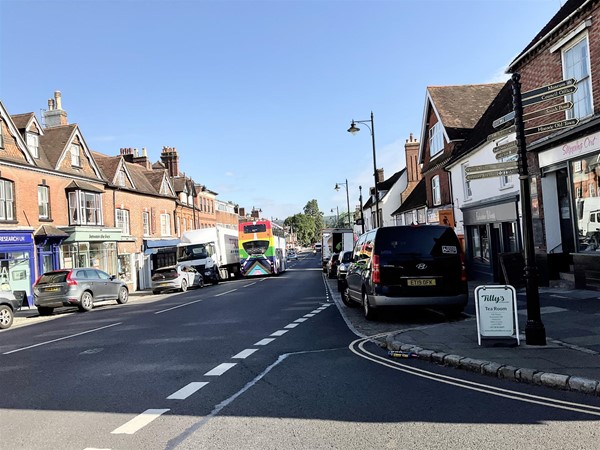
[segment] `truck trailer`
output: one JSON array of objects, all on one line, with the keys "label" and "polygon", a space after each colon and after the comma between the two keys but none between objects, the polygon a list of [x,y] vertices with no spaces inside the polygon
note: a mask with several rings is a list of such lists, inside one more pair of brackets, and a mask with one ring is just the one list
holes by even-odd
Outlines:
[{"label": "truck trailer", "polygon": [[322,230],[322,254],[322,268],[323,272],[327,272],[327,264],[331,258],[332,254],[348,250],[349,251],[353,249],[354,243],[354,234],[352,228],[326,228]]},{"label": "truck trailer", "polygon": [[203,276],[205,280],[216,284],[220,281],[240,277],[240,259],[238,243],[238,231],[218,226],[210,228],[190,230],[183,233],[177,249],[177,261],[182,264],[193,267]]}]

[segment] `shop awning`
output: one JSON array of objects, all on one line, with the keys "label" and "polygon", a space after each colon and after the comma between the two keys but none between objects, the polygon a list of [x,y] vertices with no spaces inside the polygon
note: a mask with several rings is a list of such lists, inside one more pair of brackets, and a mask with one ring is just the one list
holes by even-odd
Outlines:
[{"label": "shop awning", "polygon": [[82,190],[92,192],[100,193],[104,193],[104,190],[101,189],[97,187],[90,183],[78,180],[74,180],[64,189],[68,191],[71,190]]},{"label": "shop awning", "polygon": [[69,236],[69,234],[58,228],[51,225],[41,225],[34,234],[36,238],[40,237],[41,238],[65,238]]}]

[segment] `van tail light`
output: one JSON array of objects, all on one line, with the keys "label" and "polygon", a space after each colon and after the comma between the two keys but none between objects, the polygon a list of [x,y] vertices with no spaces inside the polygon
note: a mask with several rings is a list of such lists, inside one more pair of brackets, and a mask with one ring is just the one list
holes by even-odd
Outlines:
[{"label": "van tail light", "polygon": [[465,256],[463,252],[460,252],[461,272],[461,281],[467,282],[467,276],[465,260]]},{"label": "van tail light", "polygon": [[378,255],[373,255],[372,258],[372,271],[371,278],[373,283],[380,283],[381,278],[380,275],[380,259]]},{"label": "van tail light", "polygon": [[69,272],[66,278],[67,285],[71,286],[75,286],[77,285],[77,281],[71,278],[73,271]]}]

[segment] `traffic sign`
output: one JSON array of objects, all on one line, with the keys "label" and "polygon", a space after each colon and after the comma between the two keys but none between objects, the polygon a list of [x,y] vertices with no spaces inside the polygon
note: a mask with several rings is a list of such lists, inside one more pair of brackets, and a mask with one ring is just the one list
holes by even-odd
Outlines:
[{"label": "traffic sign", "polygon": [[539,95],[526,98],[522,100],[523,107],[531,105],[537,103],[550,100],[573,93],[577,90],[577,86],[569,86],[564,88],[550,92]]},{"label": "traffic sign", "polygon": [[481,172],[490,170],[507,169],[514,169],[518,168],[518,161],[510,161],[508,162],[504,162],[488,164],[481,165],[475,166],[470,166],[465,168],[465,173],[477,172]]},{"label": "traffic sign", "polygon": [[498,145],[491,150],[495,153],[502,152],[508,150],[515,149],[517,148],[517,144],[516,140],[500,145]]},{"label": "traffic sign", "polygon": [[511,155],[516,155],[518,152],[518,147],[514,146],[516,147],[510,148],[510,149],[498,152],[495,155],[495,157],[499,160]]},{"label": "traffic sign", "polygon": [[572,78],[573,79],[568,79],[555,83],[544,86],[522,93],[522,99],[525,100],[525,99],[560,89],[568,86],[572,86],[576,84],[577,80]]},{"label": "traffic sign", "polygon": [[514,119],[515,115],[515,111],[512,111],[507,114],[493,121],[493,124],[492,124],[494,128],[497,128],[505,123],[506,123]]},{"label": "traffic sign", "polygon": [[492,133],[488,135],[487,140],[488,142],[493,140],[498,139],[516,131],[516,129],[515,125],[513,125],[509,127],[494,133]]},{"label": "traffic sign", "polygon": [[465,179],[469,181],[479,179],[495,177],[506,176],[518,174],[519,169],[502,169],[504,170],[499,170],[469,174],[465,175]]},{"label": "traffic sign", "polygon": [[555,105],[539,110],[524,114],[523,116],[523,120],[529,120],[547,115],[566,110],[569,110],[573,108],[573,102],[566,102]]},{"label": "traffic sign", "polygon": [[547,124],[536,127],[525,129],[525,136],[529,136],[532,135],[556,130],[573,126],[574,126],[580,121],[577,119],[568,119]]}]

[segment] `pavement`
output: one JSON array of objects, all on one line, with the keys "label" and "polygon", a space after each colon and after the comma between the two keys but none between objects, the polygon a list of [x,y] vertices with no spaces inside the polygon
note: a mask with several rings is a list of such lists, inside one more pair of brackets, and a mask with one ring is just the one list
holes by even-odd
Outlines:
[{"label": "pavement", "polygon": [[[386,338],[387,349],[418,353],[418,358],[440,364],[482,374],[510,380],[600,396],[600,292],[587,290],[568,290],[540,287],[540,312],[546,335],[546,345],[528,345],[525,330],[527,319],[527,296],[524,289],[517,291],[517,306],[520,337],[520,346],[515,338],[503,342],[484,340],[479,345],[476,315],[465,314],[462,319],[390,332]],[[474,292],[477,285],[483,283],[470,283],[469,289],[470,293],[469,305],[474,305]]]}]

